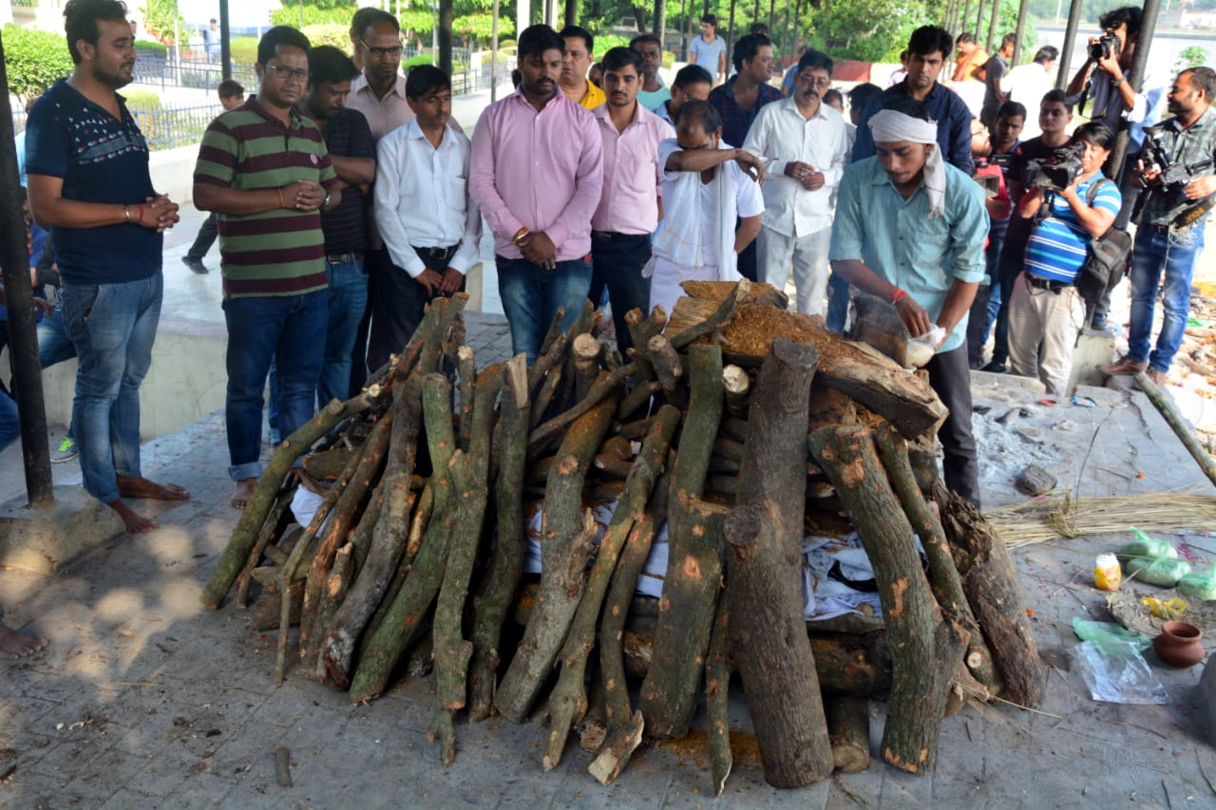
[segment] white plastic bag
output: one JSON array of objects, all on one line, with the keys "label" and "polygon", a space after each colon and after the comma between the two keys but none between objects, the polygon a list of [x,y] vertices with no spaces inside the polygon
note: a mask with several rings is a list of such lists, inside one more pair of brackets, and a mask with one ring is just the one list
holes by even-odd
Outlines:
[{"label": "white plastic bag", "polygon": [[1129,704],[1152,704],[1163,705],[1170,702],[1165,688],[1151,670],[1135,642],[1105,641],[1102,645],[1088,640],[1069,650],[1075,668],[1083,678],[1095,701]]}]

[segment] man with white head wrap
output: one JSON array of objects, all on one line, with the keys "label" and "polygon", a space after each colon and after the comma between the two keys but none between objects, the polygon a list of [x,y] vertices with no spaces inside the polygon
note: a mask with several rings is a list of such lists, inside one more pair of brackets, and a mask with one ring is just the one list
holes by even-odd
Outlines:
[{"label": "man with white head wrap", "polygon": [[891,302],[914,338],[928,334],[935,325],[946,332],[927,366],[932,386],[951,413],[939,431],[944,451],[944,479],[950,489],[978,506],[980,499],[975,442],[972,434],[970,378],[965,339],[969,308],[985,272],[983,245],[989,227],[982,189],[963,172],[944,162],[936,144],[937,128],[918,101],[892,97],[868,122],[878,154],[851,164],[844,173],[839,190],[830,254],[833,271],[861,290]]}]

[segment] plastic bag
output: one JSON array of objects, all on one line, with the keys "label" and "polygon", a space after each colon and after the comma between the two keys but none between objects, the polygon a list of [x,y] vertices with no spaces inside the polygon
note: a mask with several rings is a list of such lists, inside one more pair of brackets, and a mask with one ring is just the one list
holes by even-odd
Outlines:
[{"label": "plastic bag", "polygon": [[1134,526],[1131,529],[1136,539],[1123,546],[1119,553],[1121,557],[1145,557],[1157,559],[1178,559],[1178,553],[1168,542],[1152,538]]},{"label": "plastic bag", "polygon": [[1185,560],[1171,559],[1157,559],[1149,557],[1132,557],[1126,561],[1125,567],[1129,576],[1133,576],[1137,580],[1164,587],[1173,587],[1185,576],[1191,573],[1191,567]]},{"label": "plastic bag", "polygon": [[1092,641],[1086,641],[1071,649],[1069,654],[1095,701],[1129,704],[1151,704],[1164,705],[1170,701],[1164,687],[1151,670],[1134,642],[1110,642],[1104,646]]},{"label": "plastic bag", "polygon": [[1205,572],[1193,572],[1182,577],[1178,584],[1178,591],[1186,596],[1204,601],[1211,601],[1216,600],[1216,566],[1212,566]]},{"label": "plastic bag", "polygon": [[1074,617],[1072,623],[1075,634],[1083,641],[1095,644],[1104,651],[1112,655],[1125,654],[1127,644],[1132,643],[1138,652],[1143,652],[1151,646],[1151,640],[1142,634],[1129,630],[1116,623],[1100,622]]}]

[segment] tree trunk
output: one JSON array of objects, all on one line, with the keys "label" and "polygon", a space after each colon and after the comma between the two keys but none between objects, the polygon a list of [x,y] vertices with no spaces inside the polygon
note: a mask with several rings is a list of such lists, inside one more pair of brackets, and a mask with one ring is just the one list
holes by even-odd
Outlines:
[{"label": "tree trunk", "polygon": [[966,631],[950,623],[944,623],[924,577],[913,541],[913,530],[892,491],[875,450],[871,429],[860,426],[818,429],[810,437],[811,450],[832,481],[851,518],[874,569],[894,665],[894,676],[882,746],[884,760],[910,773],[929,774],[934,766],[951,672],[962,651]]},{"label": "tree trunk", "polygon": [[832,762],[818,678],[804,623],[801,566],[807,454],[800,440],[808,422],[811,384],[819,359],[817,349],[777,338],[773,343],[759,375],[749,415],[746,451],[739,483],[738,504],[726,523],[726,535],[730,548],[727,588],[731,614],[731,651],[742,677],[767,782],[777,788],[803,787],[831,774]]},{"label": "tree trunk", "polygon": [[869,714],[869,700],[864,698],[835,697],[825,700],[825,708],[835,770],[842,773],[852,774],[864,772],[870,765]]},{"label": "tree trunk", "polygon": [[1031,630],[1025,604],[1008,549],[992,527],[974,506],[938,484],[933,493],[939,507],[943,524],[970,606],[987,640],[989,649],[1003,680],[1005,699],[1029,708],[1037,708],[1043,699],[1044,671]]},{"label": "tree trunk", "polygon": [[[555,464],[549,476],[541,541],[542,571],[538,606],[530,618],[514,658],[497,689],[495,704],[500,713],[517,722],[522,721],[531,708],[551,671],[555,657],[566,635],[583,591],[586,562],[594,553],[593,541],[598,531],[589,510],[584,513],[582,493],[585,476],[596,451],[610,427],[617,404],[615,396],[605,396],[589,411],[575,420],[565,435]],[[609,375],[602,373],[597,389]]]},{"label": "tree trunk", "polygon": [[729,601],[724,598],[719,600],[711,637],[706,667],[706,699],[709,730],[709,751],[711,766],[711,778],[715,796],[721,796],[733,765],[733,757],[729,737],[729,688],[730,678],[729,641]]}]

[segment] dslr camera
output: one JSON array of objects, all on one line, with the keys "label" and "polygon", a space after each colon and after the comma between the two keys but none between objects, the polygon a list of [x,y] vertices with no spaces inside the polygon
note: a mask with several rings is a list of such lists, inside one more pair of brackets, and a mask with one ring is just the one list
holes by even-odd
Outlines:
[{"label": "dslr camera", "polygon": [[1105,59],[1118,57],[1121,49],[1118,37],[1110,33],[1104,33],[1097,42],[1091,44],[1088,49],[1089,59],[1096,62]]},{"label": "dslr camera", "polygon": [[1050,158],[1044,160],[1028,161],[1027,166],[1027,185],[1048,190],[1061,191],[1072,185],[1083,173],[1082,156],[1084,152],[1084,144],[1074,144],[1055,149]]},{"label": "dslr camera", "polygon": [[1174,160],[1163,141],[1164,128],[1159,125],[1145,129],[1145,138],[1142,153],[1142,159],[1146,170],[1159,172],[1156,185],[1169,192],[1180,191],[1187,185],[1201,172],[1213,165],[1210,159],[1193,164],[1185,164]]}]

